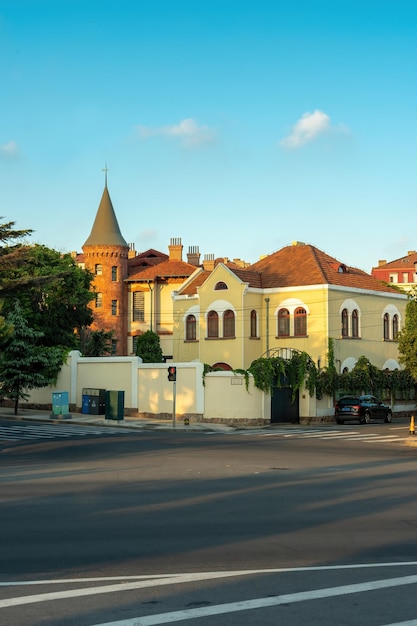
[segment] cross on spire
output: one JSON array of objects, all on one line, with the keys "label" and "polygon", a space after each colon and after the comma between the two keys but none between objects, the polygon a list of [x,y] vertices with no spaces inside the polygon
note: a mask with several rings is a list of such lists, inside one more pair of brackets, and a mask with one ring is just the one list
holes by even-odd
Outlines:
[{"label": "cross on spire", "polygon": [[105,163],[105,168],[102,169],[103,172],[105,172],[105,187],[107,187],[107,171],[108,173],[107,163]]}]

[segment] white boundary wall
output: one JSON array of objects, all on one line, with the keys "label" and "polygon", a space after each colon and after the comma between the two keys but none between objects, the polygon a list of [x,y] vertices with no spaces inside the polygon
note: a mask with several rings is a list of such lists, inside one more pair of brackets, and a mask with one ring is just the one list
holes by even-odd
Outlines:
[{"label": "white boundary wall", "polygon": [[[126,415],[136,415],[154,418],[169,419],[173,416],[174,384],[168,380],[168,364],[142,364],[140,357],[110,357],[92,358],[82,357],[78,351],[72,351],[60,371],[56,385],[32,391],[27,402],[19,405],[51,407],[53,393],[68,391],[71,411],[81,411],[83,389],[88,388],[124,391]],[[185,363],[168,363],[177,367],[175,407],[176,415],[180,419],[187,417],[194,421],[213,421],[228,424],[269,424],[271,417],[271,397],[255,387],[251,375],[247,391],[244,376],[228,371],[211,372],[203,378],[203,363],[196,361]],[[329,396],[317,401],[305,388],[300,390],[299,411],[301,422],[315,419],[330,421],[334,413],[333,402]],[[415,404],[393,406],[394,413],[415,410]]]}]

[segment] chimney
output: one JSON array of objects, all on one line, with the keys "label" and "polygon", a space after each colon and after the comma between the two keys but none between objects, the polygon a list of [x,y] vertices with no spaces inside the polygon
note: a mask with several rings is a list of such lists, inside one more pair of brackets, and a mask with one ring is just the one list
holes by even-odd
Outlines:
[{"label": "chimney", "polygon": [[205,254],[204,257],[203,262],[203,266],[204,270],[209,271],[215,270],[214,269],[215,265],[214,254]]},{"label": "chimney", "polygon": [[128,258],[129,259],[133,258],[136,256],[136,252],[135,248],[134,243],[129,243]]},{"label": "chimney", "polygon": [[191,246],[188,248],[187,259],[188,263],[196,267],[198,267],[200,263],[200,258],[199,247],[197,246]]},{"label": "chimney", "polygon": [[182,253],[183,247],[181,242],[181,238],[171,238],[169,248],[169,260],[172,261],[182,261]]},{"label": "chimney", "polygon": [[386,260],[379,260],[378,263],[378,267],[382,266],[386,264]]}]

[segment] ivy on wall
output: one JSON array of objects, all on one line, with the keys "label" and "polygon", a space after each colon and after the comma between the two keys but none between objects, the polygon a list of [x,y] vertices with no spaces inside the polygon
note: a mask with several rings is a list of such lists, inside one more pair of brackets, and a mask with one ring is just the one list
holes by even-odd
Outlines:
[{"label": "ivy on wall", "polygon": [[[334,397],[349,393],[353,394],[370,393],[379,397],[383,397],[389,394],[393,399],[399,392],[403,398],[415,398],[416,383],[409,370],[380,370],[375,366],[364,356],[360,357],[352,371],[338,374],[335,365],[333,340],[329,338],[327,358],[328,365],[319,371],[309,355],[305,352],[293,351],[290,359],[277,356],[268,358],[262,357],[253,361],[248,369],[235,369],[234,373],[244,376],[247,391],[249,386],[249,375],[253,376],[255,386],[265,392],[271,394],[274,387],[291,387],[294,401],[297,391],[305,386],[312,397],[316,393],[318,400],[325,395]],[[203,385],[205,375],[209,372],[218,370],[205,363],[203,374]]]}]

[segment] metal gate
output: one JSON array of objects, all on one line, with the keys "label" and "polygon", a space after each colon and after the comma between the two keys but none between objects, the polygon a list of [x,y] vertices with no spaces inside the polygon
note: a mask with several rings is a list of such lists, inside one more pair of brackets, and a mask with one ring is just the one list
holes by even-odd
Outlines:
[{"label": "metal gate", "polygon": [[299,423],[299,393],[297,389],[294,400],[292,400],[293,391],[291,387],[274,387],[272,391],[271,400],[271,423],[282,423],[286,422],[295,423]]}]

